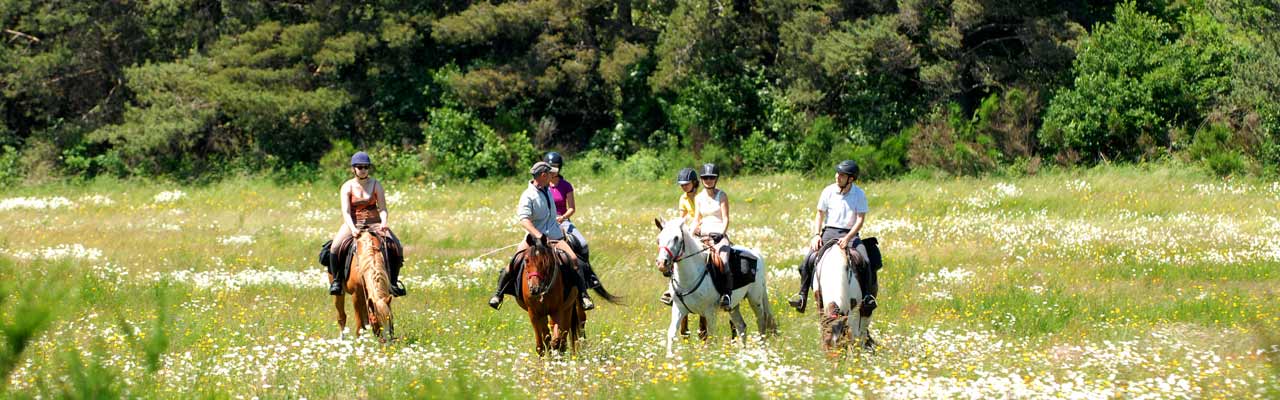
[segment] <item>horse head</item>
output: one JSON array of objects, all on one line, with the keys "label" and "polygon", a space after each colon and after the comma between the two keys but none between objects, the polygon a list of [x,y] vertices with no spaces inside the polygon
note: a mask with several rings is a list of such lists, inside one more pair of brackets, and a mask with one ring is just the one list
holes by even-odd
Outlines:
[{"label": "horse head", "polygon": [[665,223],[656,217],[654,221],[659,230],[657,263],[659,272],[665,277],[669,277],[673,274],[675,265],[687,255],[688,233],[684,230],[684,219],[674,219]]},{"label": "horse head", "polygon": [[540,296],[545,294],[553,284],[553,279],[549,274],[555,273],[556,263],[555,253],[545,235],[535,240],[530,236],[526,236],[526,243],[529,247],[526,252],[526,262],[525,279],[530,289],[530,294],[534,296]]}]

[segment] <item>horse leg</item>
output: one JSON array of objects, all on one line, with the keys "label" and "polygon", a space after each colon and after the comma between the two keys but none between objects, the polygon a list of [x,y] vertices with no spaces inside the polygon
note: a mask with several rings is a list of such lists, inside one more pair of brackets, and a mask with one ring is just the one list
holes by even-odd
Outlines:
[{"label": "horse leg", "polygon": [[718,304],[714,304],[704,311],[706,314],[700,314],[707,323],[707,331],[706,338],[704,338],[704,342],[718,334],[718,327],[716,326],[717,320]]},{"label": "horse leg", "polygon": [[353,295],[353,306],[356,316],[357,325],[355,329],[355,337],[359,337],[367,324],[369,324],[369,319],[368,300],[363,288],[358,288]]},{"label": "horse leg", "polygon": [[546,317],[538,314],[531,306],[528,312],[531,323],[533,326],[535,341],[535,347],[537,352],[540,357],[544,356],[546,348],[545,338],[547,334],[547,324]]},{"label": "horse leg", "polygon": [[667,341],[666,345],[667,351],[667,355],[669,358],[674,356],[672,347],[674,342],[680,333],[680,321],[686,319],[689,312],[674,304],[671,306],[672,312],[671,322],[667,334]]},{"label": "horse leg", "polygon": [[334,299],[334,303],[337,313],[337,323],[339,327],[339,340],[345,339],[347,316],[345,309],[345,296],[340,294],[336,296],[332,296]]},{"label": "horse leg", "polygon": [[730,312],[731,339],[736,339],[740,337],[745,341],[746,333],[746,324],[741,314],[739,305],[735,305]]},{"label": "horse leg", "polygon": [[759,333],[763,336],[777,333],[776,323],[771,312],[767,294],[767,287],[758,281],[752,285],[748,293],[747,300],[755,316]]}]

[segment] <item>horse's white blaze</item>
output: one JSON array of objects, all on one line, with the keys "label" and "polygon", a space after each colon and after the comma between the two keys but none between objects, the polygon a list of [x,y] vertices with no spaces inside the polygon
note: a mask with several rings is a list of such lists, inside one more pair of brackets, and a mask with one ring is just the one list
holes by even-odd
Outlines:
[{"label": "horse's white blaze", "polygon": [[[707,337],[716,335],[718,328],[717,323],[719,295],[709,277],[701,278],[707,271],[706,258],[702,253],[690,256],[702,249],[701,243],[683,228],[683,220],[677,219],[664,223],[658,239],[659,247],[657,261],[663,263],[674,261],[672,257],[686,257],[675,263],[671,288],[674,294],[689,293],[682,296],[673,296],[671,322],[667,334],[667,355],[673,356],[672,346],[679,334],[679,321],[691,313],[700,315],[707,323]],[[745,287],[734,290],[731,296],[731,319],[737,331],[745,334],[746,325],[737,307],[746,298],[756,317],[759,333],[764,334],[773,330],[775,326],[767,295],[765,263],[763,258],[756,250],[734,247],[758,259],[755,282]]]}]

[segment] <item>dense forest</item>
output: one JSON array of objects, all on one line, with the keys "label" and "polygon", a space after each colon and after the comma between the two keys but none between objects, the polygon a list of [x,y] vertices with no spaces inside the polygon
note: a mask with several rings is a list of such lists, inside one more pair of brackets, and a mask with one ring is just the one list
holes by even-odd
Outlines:
[{"label": "dense forest", "polygon": [[713,160],[738,173],[828,170],[836,159],[854,158],[872,178],[923,170],[965,175],[1005,171],[1034,171],[1042,166],[1176,159],[1224,174],[1276,174],[1280,157],[1280,0],[1059,1],[1025,0],[430,0],[424,1],[0,0],[0,181],[105,176],[204,179],[248,173],[300,179],[339,167],[355,148],[370,150],[382,174],[395,178],[464,179],[517,175],[544,150],[561,150],[574,162],[627,167],[628,173],[666,177],[670,166]]}]

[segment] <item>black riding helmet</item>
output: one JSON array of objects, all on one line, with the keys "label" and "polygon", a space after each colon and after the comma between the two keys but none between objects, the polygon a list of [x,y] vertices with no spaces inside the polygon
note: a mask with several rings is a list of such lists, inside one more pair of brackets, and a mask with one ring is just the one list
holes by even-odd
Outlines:
[{"label": "black riding helmet", "polygon": [[844,160],[837,164],[835,167],[836,172],[847,175],[857,179],[859,172],[859,167],[854,161],[850,160]]},{"label": "black riding helmet", "polygon": [[718,177],[718,170],[717,166],[713,163],[705,163],[702,167],[699,177]]},{"label": "black riding helmet", "polygon": [[696,181],[697,177],[695,170],[691,168],[686,167],[686,168],[681,169],[677,175],[677,184],[682,185],[690,183]]},{"label": "black riding helmet", "polygon": [[558,152],[552,151],[545,154],[542,160],[554,167],[559,168],[563,165],[563,158]]}]

